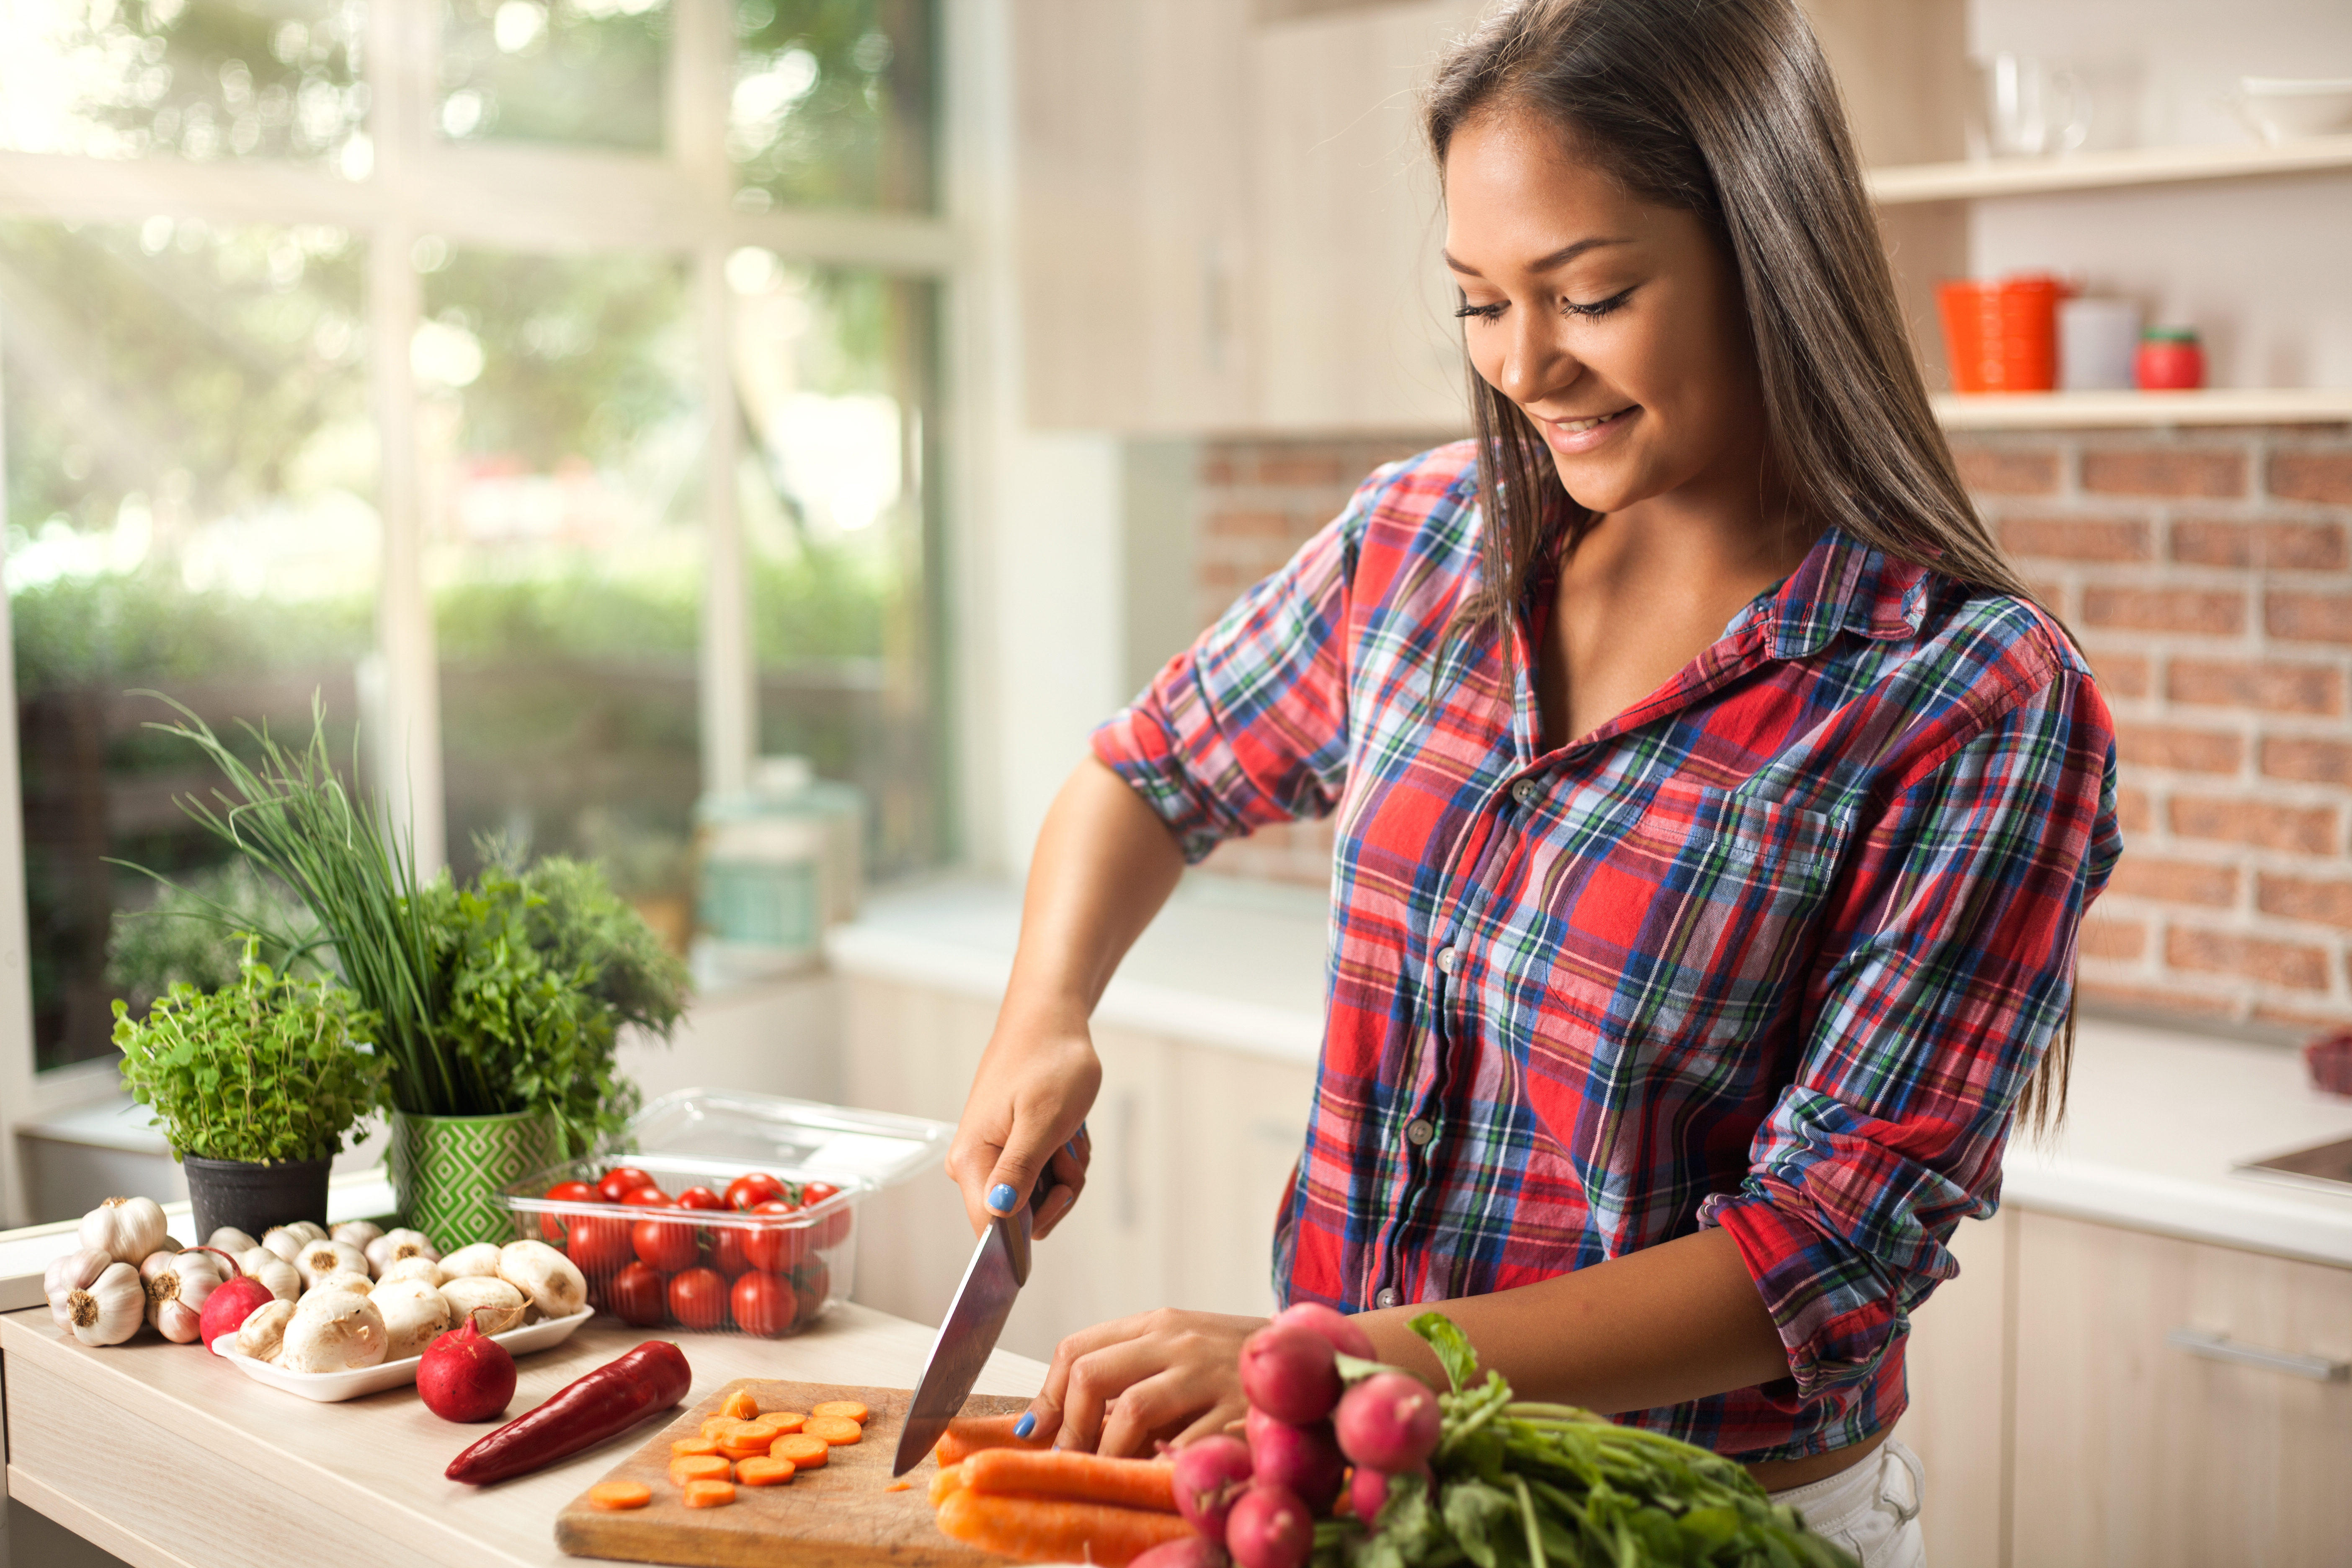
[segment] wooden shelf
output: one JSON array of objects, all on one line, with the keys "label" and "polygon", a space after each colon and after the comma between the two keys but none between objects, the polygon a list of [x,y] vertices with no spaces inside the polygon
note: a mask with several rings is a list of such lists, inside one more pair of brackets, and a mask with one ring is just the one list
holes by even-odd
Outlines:
[{"label": "wooden shelf", "polygon": [[2051,428],[2198,425],[2243,425],[2352,422],[2352,389],[2213,389],[2171,393],[2109,392],[1936,395],[1931,399],[1938,421],[1948,429]]},{"label": "wooden shelf", "polygon": [[2167,147],[2080,153],[2056,158],[2020,158],[1885,167],[1867,174],[1872,196],[1883,205],[2222,179],[2239,179],[2352,167],[2352,134],[2303,139],[2278,145]]}]

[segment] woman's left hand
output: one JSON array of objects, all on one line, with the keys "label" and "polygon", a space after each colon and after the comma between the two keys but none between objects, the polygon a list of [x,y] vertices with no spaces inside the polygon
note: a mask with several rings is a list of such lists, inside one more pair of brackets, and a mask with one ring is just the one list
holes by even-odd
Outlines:
[{"label": "woman's left hand", "polygon": [[1238,1360],[1243,1342],[1267,1320],[1164,1309],[1090,1327],[1066,1337],[1056,1348],[1044,1389],[1029,1408],[1038,1422],[1031,1436],[1053,1439],[1055,1447],[1114,1456],[1149,1455],[1156,1438],[1178,1444],[1221,1431],[1245,1417],[1247,1405],[1239,1383]]}]

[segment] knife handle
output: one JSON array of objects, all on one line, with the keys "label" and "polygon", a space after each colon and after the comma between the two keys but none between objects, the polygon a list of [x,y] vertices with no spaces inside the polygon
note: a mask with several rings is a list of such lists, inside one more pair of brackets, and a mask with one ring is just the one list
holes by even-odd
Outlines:
[{"label": "knife handle", "polygon": [[1031,1235],[1035,1211],[1040,1207],[1055,1184],[1050,1163],[1042,1172],[1028,1201],[1012,1215],[997,1216],[993,1222],[1002,1228],[1015,1283],[1024,1287],[1031,1271]]}]

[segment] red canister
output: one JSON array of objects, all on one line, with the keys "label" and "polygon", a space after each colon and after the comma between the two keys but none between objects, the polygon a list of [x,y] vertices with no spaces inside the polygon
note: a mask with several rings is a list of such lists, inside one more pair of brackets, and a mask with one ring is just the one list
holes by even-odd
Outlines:
[{"label": "red canister", "polygon": [[1948,280],[1937,284],[1937,297],[1954,387],[1963,393],[2049,391],[2056,384],[2056,305],[2065,289],[2056,278],[2044,274],[2019,274],[1995,281]]},{"label": "red canister", "polygon": [[2205,365],[2198,333],[2192,327],[2152,327],[2144,331],[2136,357],[2135,378],[2140,390],[2192,390],[2204,386]]}]

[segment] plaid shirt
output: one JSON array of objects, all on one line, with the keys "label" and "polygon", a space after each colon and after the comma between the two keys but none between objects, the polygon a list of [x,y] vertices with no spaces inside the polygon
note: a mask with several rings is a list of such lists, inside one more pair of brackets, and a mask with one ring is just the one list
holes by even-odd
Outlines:
[{"label": "plaid shirt", "polygon": [[1859,1442],[1902,1414],[1907,1313],[1958,1268],[1947,1245],[1958,1221],[1992,1213],[2015,1101],[2068,1010],[2078,921],[2117,858],[2111,720],[2082,659],[2041,611],[1892,560],[1833,530],[1667,686],[1570,747],[1540,752],[1530,672],[1554,592],[1556,565],[1532,586],[1507,662],[1490,631],[1446,633],[1477,575],[1475,453],[1463,442],[1375,472],[1347,509],[1097,731],[1093,745],[1177,833],[1189,859],[1268,822],[1337,814],[1326,1032],[1310,1128],[1275,1241],[1277,1293],[1350,1310],[1506,1290],[1718,1225],[1731,1234],[1787,1348],[1788,1380],[1619,1417],[1749,1459],[1797,1458]]}]

